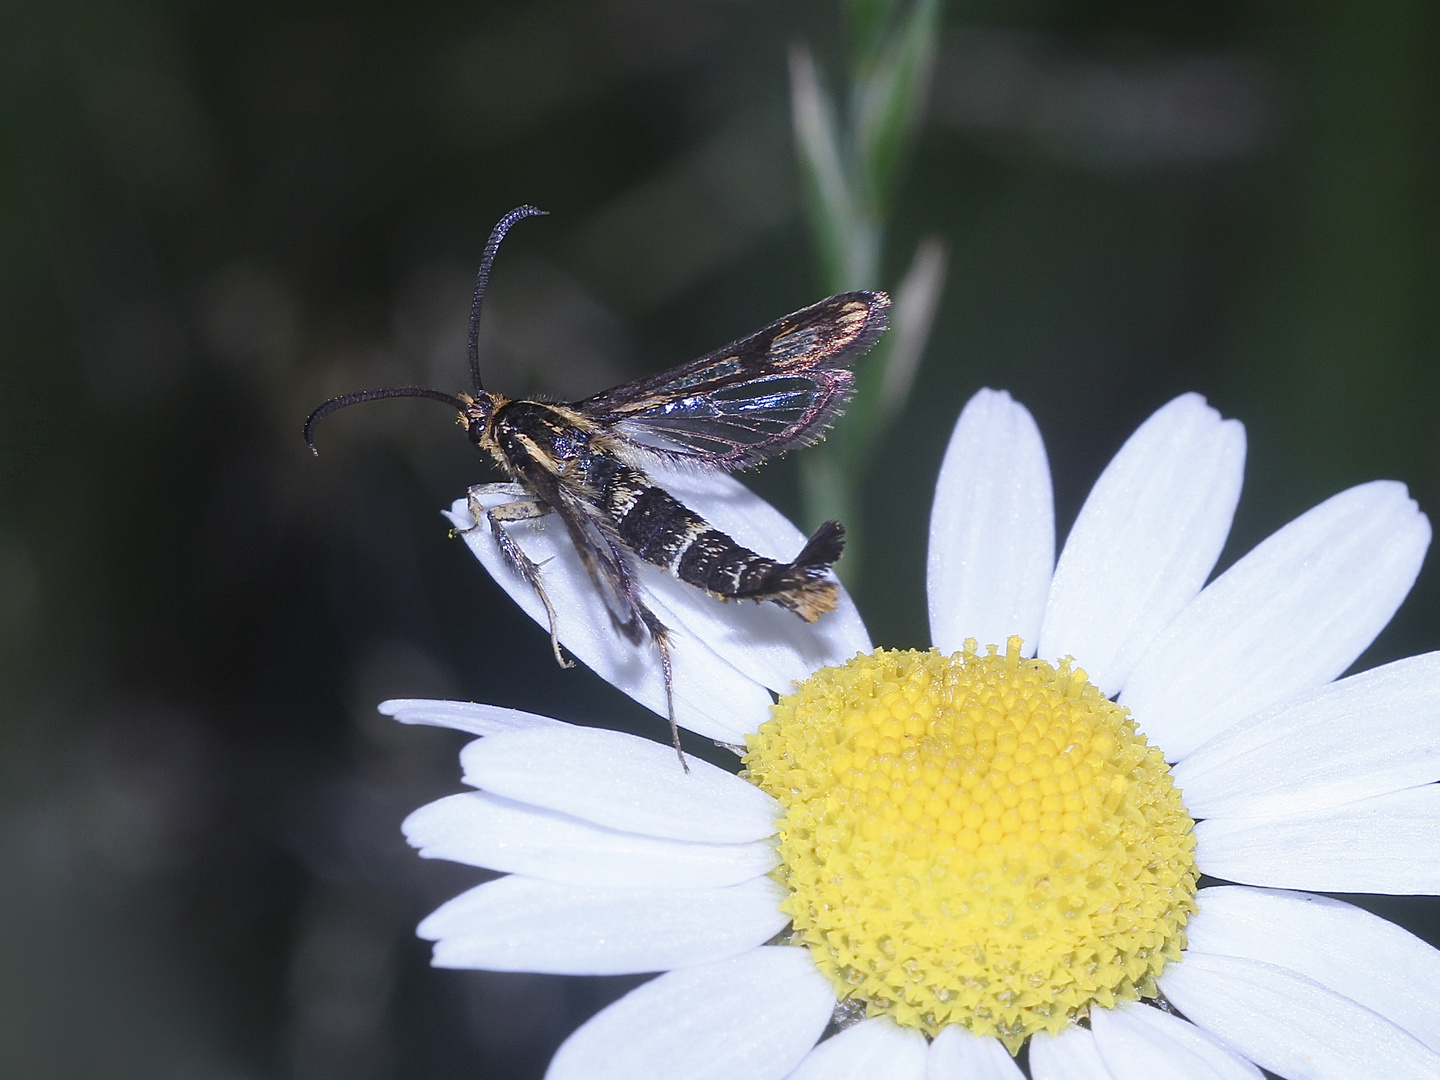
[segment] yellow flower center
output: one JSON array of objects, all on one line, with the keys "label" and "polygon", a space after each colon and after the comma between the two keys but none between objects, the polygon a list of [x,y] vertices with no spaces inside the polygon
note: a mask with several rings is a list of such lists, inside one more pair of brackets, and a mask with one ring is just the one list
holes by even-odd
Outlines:
[{"label": "yellow flower center", "polygon": [[972,639],[959,654],[883,650],[819,672],[773,707],[772,716],[748,742],[745,776],[783,803],[777,875],[792,891],[782,907],[792,917],[794,941],[805,944],[843,997],[862,999],[869,1015],[885,1014],[930,1034],[953,1022],[1001,1039],[1013,1054],[1037,1030],[1056,1032],[1091,1008],[1155,994],[1153,979],[1185,946],[1183,926],[1196,909],[1193,825],[1159,750],[1148,745],[1126,709],[1106,699],[1079,668],[1020,658],[1020,638],[1011,638],[1003,655],[993,645],[982,655]]}]

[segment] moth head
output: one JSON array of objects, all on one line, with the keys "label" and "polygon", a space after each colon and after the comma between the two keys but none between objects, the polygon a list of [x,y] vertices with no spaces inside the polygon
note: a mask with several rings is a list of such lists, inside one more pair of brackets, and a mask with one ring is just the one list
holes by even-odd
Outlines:
[{"label": "moth head", "polygon": [[496,401],[494,396],[484,391],[472,396],[464,393],[457,396],[461,406],[458,422],[460,426],[464,427],[470,440],[478,446],[484,443],[490,422],[496,409]]}]

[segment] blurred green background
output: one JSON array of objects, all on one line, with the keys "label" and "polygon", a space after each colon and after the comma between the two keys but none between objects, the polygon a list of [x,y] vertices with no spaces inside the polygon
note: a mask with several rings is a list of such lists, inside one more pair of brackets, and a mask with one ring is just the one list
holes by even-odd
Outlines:
[{"label": "blurred green background", "polygon": [[[488,386],[573,397],[686,360],[824,295],[803,213],[788,111],[787,48],[805,40],[833,78],[844,49],[835,5],[748,0],[234,4],[6,0],[0,7],[0,954],[0,1074],[17,1077],[338,1078],[536,1076],[563,1035],[637,981],[432,971],[413,924],[482,874],[413,857],[397,831],[408,810],[458,788],[458,734],[393,726],[373,712],[384,696],[469,697],[663,736],[662,724],[584,670],[558,671],[545,636],[502,597],[437,513],[487,472],[441,408],[402,400],[350,411],[326,424],[317,461],[301,445],[300,420],[329,394],[408,382],[462,390],[468,289],[488,229],[504,210],[531,201],[553,216],[519,226],[501,252],[481,339]],[[1357,3],[953,2],[945,12],[931,96],[881,262],[892,285],[926,234],[948,245],[950,272],[912,402],[882,442],[862,497],[868,555],[858,597],[877,643],[924,646],[923,553],[931,488],[951,423],[976,387],[1007,387],[1037,415],[1052,459],[1062,536],[1099,469],[1139,421],[1175,393],[1194,388],[1249,428],[1247,488],[1222,566],[1297,513],[1346,485],[1379,476],[1404,480],[1432,517],[1440,510],[1440,64],[1440,8],[1422,0]],[[1359,666],[1440,647],[1440,575],[1431,559],[1406,605]],[[1382,897],[1366,903],[1435,941],[1436,901]],[[792,514],[800,505],[793,458],[755,473],[754,486]]]}]

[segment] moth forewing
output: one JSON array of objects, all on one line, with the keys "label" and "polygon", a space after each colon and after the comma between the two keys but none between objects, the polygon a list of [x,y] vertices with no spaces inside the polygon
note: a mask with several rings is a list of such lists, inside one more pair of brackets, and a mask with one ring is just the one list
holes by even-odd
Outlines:
[{"label": "moth forewing", "polygon": [[705,468],[742,469],[822,438],[854,389],[854,374],[847,365],[874,345],[885,328],[889,297],[879,291],[840,294],[794,313],[686,365],[604,391],[577,404],[577,409],[608,426],[618,441],[630,443],[639,453],[652,453],[671,461],[688,461]]},{"label": "moth forewing", "polygon": [[556,608],[547,591],[543,565],[528,556],[506,529],[511,524],[557,517],[617,632],[637,646],[648,637],[658,649],[672,739],[681,759],[669,628],[657,617],[640,589],[636,559],[722,600],[771,601],[811,623],[835,607],[838,588],[829,571],[844,547],[843,526],[826,521],[788,562],[744,547],[654,481],[648,470],[652,462],[702,471],[739,470],[822,438],[855,387],[848,364],[871,347],[885,328],[889,298],[882,292],[845,293],[809,306],[684,366],[621,385],[573,404],[509,398],[482,389],[477,358],[478,323],[486,280],[501,238],[514,222],[540,212],[523,206],[500,220],[486,245],[472,306],[470,353],[473,393],[454,396],[416,386],[359,392],[322,403],[305,423],[307,444],[317,421],[340,407],[386,397],[425,396],[455,407],[470,439],[510,478],[510,483],[472,487],[468,504],[474,530],[484,526],[504,561],[533,589],[545,613],[556,658],[563,664]]}]

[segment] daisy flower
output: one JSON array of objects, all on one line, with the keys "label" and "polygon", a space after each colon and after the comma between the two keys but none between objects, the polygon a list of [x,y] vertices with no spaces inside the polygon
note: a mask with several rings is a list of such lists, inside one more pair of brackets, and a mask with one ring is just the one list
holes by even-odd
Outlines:
[{"label": "daisy flower", "polygon": [[[572,1033],[551,1062],[550,1078],[1013,1078],[1022,1045],[1035,1079],[1116,1077],[1440,1077],[1440,952],[1386,920],[1317,892],[1440,893],[1440,652],[1409,658],[1336,681],[1392,617],[1413,583],[1431,538],[1430,525],[1399,483],[1378,481],[1345,490],[1292,521],[1206,585],[1226,539],[1242,484],[1245,432],[1191,393],[1168,403],[1138,428],[1096,482],[1056,562],[1050,474],[1031,414],[1003,392],[984,390],[965,406],[944,458],[932,510],[927,585],[933,650],[875,652],[850,601],[811,628],[773,606],[724,606],[647,565],[640,572],[661,619],[675,630],[676,707],[682,725],[743,752],[741,776],[692,758],[686,775],[667,744],[493,706],[433,701],[387,701],[383,713],[482,735],[461,752],[465,781],[475,789],[420,808],[403,827],[422,855],[508,872],[447,902],[419,926],[440,966],[580,974],[661,972]],[[562,529],[514,525],[518,542],[544,568],[567,649],[663,717],[664,688],[650,656],[617,638]],[[779,555],[798,548],[804,537],[773,509],[726,476],[667,475],[661,482],[744,545]],[[544,610],[480,528],[465,536],[490,573],[543,625]],[[464,500],[450,516],[471,525]]]}]

